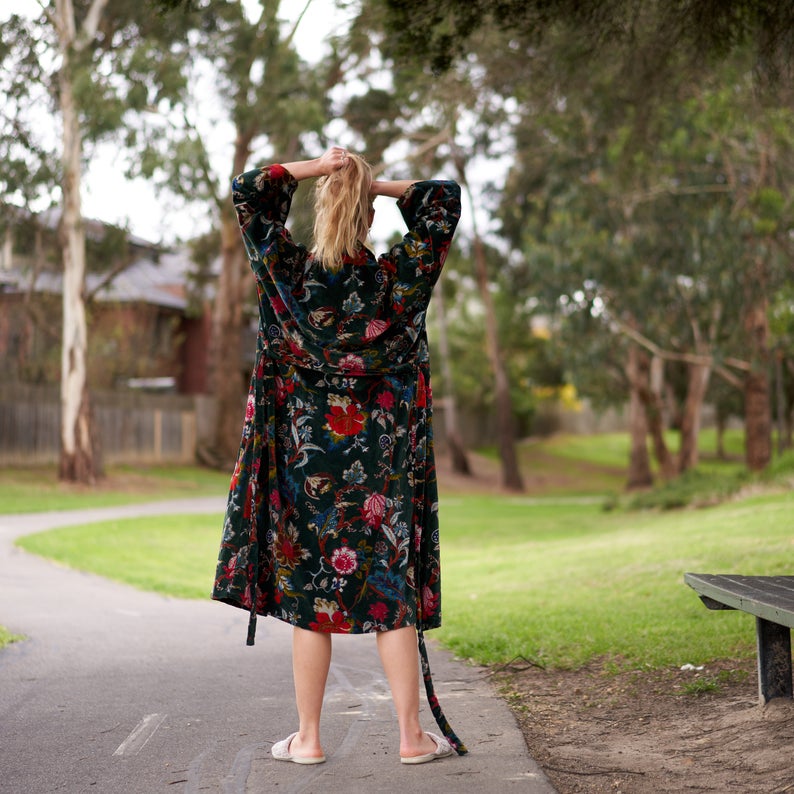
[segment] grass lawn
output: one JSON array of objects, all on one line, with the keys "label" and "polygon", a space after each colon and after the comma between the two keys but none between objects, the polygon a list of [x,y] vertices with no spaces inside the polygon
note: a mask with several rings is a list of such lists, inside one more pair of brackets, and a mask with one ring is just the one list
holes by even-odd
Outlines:
[{"label": "grass lawn", "polygon": [[[621,489],[629,440],[622,434],[596,436],[556,437],[520,446],[521,461],[532,481],[530,494],[512,497],[464,492],[441,493],[444,627],[433,634],[459,655],[485,664],[502,663],[521,655],[558,668],[576,667],[598,657],[612,657],[617,664],[660,666],[702,663],[719,657],[754,656],[754,625],[750,617],[733,612],[708,612],[683,581],[684,571],[760,574],[792,573],[790,561],[794,539],[794,492],[779,484],[791,481],[794,453],[773,462],[769,475],[752,487],[761,493],[702,510],[652,511],[602,510],[599,494]],[[142,588],[180,597],[208,598],[221,530],[221,515],[141,518],[65,528],[19,539],[19,545],[35,553]],[[0,513],[114,504],[197,494],[224,494],[230,475],[193,468],[114,469],[107,480],[95,491],[58,485],[54,471],[4,471],[0,477]],[[737,471],[737,464],[708,459],[697,477],[717,481]],[[739,434],[727,435],[728,452],[736,455],[742,443]],[[704,432],[703,453],[715,439]],[[777,481],[777,494],[761,485]]]},{"label": "grass lawn", "polygon": [[[459,655],[483,663],[500,663],[522,655],[552,667],[576,667],[595,657],[614,657],[619,664],[655,667],[754,654],[753,620],[735,612],[708,612],[682,578],[684,571],[771,574],[791,573],[793,493],[752,497],[705,510],[656,513],[603,512],[596,506],[574,500],[488,496],[451,495],[441,501],[444,583],[444,627],[433,634]],[[185,597],[206,598],[210,589],[221,528],[221,515],[135,519],[62,529],[23,538],[18,543],[28,550],[147,589]]]},{"label": "grass lawn", "polygon": [[483,663],[500,663],[521,655],[552,667],[577,667],[596,657],[610,656],[636,667],[694,664],[717,658],[754,655],[754,623],[750,617],[733,612],[709,612],[683,581],[684,571],[773,575],[791,573],[794,493],[750,498],[699,511],[601,513],[586,505],[523,505],[520,499],[465,499],[441,509],[444,520],[444,626],[437,635],[456,653]]},{"label": "grass lawn", "polygon": [[98,507],[182,497],[193,495],[209,496],[226,493],[232,472],[219,472],[197,467],[126,467],[109,467],[106,477],[95,488],[58,482],[56,469],[52,467],[20,468],[5,468],[0,470],[0,514],[33,512]]}]

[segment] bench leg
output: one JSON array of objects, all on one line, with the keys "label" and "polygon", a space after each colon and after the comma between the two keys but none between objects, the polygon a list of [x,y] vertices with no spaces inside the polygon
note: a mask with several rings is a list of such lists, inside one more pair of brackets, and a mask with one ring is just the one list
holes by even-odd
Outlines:
[{"label": "bench leg", "polygon": [[785,697],[792,698],[792,665],[790,628],[756,617],[758,662],[759,698],[762,706],[775,697]]}]

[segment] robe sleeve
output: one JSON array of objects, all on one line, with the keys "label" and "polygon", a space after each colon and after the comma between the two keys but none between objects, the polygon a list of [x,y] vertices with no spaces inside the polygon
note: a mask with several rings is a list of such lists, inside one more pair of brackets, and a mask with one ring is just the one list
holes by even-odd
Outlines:
[{"label": "robe sleeve", "polygon": [[403,303],[394,307],[398,312],[406,310],[411,303],[416,310],[425,307],[445,261],[461,213],[460,188],[456,182],[431,180],[414,183],[400,198],[397,205],[401,212],[408,228],[408,233],[384,256],[396,274],[395,302]]},{"label": "robe sleeve", "polygon": [[253,271],[258,278],[269,272],[275,281],[293,281],[301,271],[305,255],[305,248],[294,242],[285,226],[293,195],[299,182],[281,165],[271,165],[246,172],[234,178],[232,185],[232,197],[247,254]]}]

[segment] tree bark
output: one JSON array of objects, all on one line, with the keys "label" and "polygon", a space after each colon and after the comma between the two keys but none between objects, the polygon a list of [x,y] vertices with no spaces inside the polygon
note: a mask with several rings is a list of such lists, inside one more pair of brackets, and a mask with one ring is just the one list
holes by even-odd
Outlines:
[{"label": "tree bark", "polygon": [[85,237],[81,206],[82,139],[72,80],[71,55],[75,44],[74,11],[70,0],[57,0],[56,14],[61,62],[58,78],[59,96],[63,127],[63,180],[62,185],[63,201],[60,231],[63,267],[63,320],[61,370],[61,445],[59,475],[62,480],[93,484],[102,473],[94,448],[98,438],[93,428],[87,380],[87,328],[85,308]]},{"label": "tree bark", "polygon": [[[477,228],[476,219],[472,218],[473,249],[478,285],[485,312],[486,343],[489,360],[494,377],[495,403],[497,421],[498,447],[501,464],[502,486],[509,490],[519,492],[525,489],[519,466],[515,448],[515,429],[509,383],[500,348],[496,315],[488,277],[485,249]],[[456,158],[456,165],[461,183],[466,192],[471,206],[475,206],[461,156]]]},{"label": "tree bark", "polygon": [[777,349],[775,352],[775,365],[776,417],[777,445],[777,451],[780,456],[788,447],[788,438],[786,416],[786,401],[783,374],[783,350]]},{"label": "tree bark", "polygon": [[[202,462],[224,469],[232,467],[238,451],[243,418],[246,379],[241,364],[242,331],[247,293],[249,286],[247,261],[240,236],[239,227],[229,198],[220,209],[221,237],[221,271],[219,277],[213,322],[214,328],[211,353],[212,367],[212,392],[215,398],[215,416],[212,449],[202,451]],[[233,175],[243,172],[250,153],[250,136],[238,134],[235,145]]]},{"label": "tree bark", "polygon": [[648,431],[651,438],[655,458],[660,468],[662,479],[669,480],[675,477],[676,471],[675,461],[667,445],[664,435],[664,360],[657,356],[650,358],[644,350],[639,350],[637,367],[639,395],[645,409]]},{"label": "tree bark", "polygon": [[629,418],[630,448],[629,467],[626,488],[630,490],[649,487],[653,484],[653,479],[647,445],[648,423],[644,403],[640,394],[640,361],[641,351],[636,345],[629,345],[626,367],[626,373],[629,384]]},{"label": "tree bark", "polygon": [[448,338],[445,300],[441,283],[437,283],[434,292],[434,300],[435,312],[438,319],[438,347],[440,358],[440,365],[445,394],[444,409],[445,431],[446,440],[450,455],[453,472],[467,476],[471,476],[472,472],[464,444],[459,429],[457,409]]},{"label": "tree bark", "polygon": [[768,369],[768,351],[767,347],[768,331],[767,299],[761,296],[748,307],[745,317],[745,332],[750,343],[752,368],[747,374],[744,383],[745,413],[745,452],[746,464],[751,471],[763,470],[771,461],[771,399]]},{"label": "tree bark", "polygon": [[699,460],[698,443],[701,424],[702,408],[711,375],[711,367],[697,364],[689,364],[688,369],[688,383],[680,430],[681,444],[678,462],[678,469],[679,473],[696,466]]}]

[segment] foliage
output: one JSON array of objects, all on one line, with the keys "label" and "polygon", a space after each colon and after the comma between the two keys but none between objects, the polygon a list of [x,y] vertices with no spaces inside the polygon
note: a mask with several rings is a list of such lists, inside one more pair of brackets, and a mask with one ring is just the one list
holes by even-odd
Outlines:
[{"label": "foliage", "polygon": [[551,33],[563,28],[575,42],[568,56],[575,62],[589,64],[594,59],[617,56],[622,62],[622,74],[639,87],[645,80],[646,96],[665,84],[671,54],[685,57],[693,68],[711,59],[724,56],[737,47],[752,44],[761,73],[771,79],[790,69],[794,26],[794,10],[788,3],[770,3],[765,0],[736,0],[730,3],[683,0],[636,3],[629,0],[468,0],[440,0],[430,6],[420,0],[384,0],[387,27],[394,38],[397,51],[406,59],[421,58],[436,71],[448,70],[457,59],[464,57],[484,28],[493,25],[536,47]]},{"label": "foliage", "polygon": [[[45,59],[48,43],[47,37],[40,27],[32,26],[28,20],[13,14],[0,25],[0,63],[4,68],[0,69],[0,93],[4,98],[4,108],[0,118],[0,200],[26,206],[43,197],[51,196],[53,188],[59,179],[59,159],[52,156],[48,141],[41,139],[35,117],[28,113],[32,106],[50,104],[45,84]],[[4,231],[6,224],[13,216],[5,211],[0,218],[0,231]]]},{"label": "foliage", "polygon": [[717,473],[696,468],[687,470],[673,480],[661,484],[646,492],[633,495],[628,501],[629,509],[657,509],[668,510],[686,507],[702,507],[719,503],[738,492],[749,480],[749,476],[745,469]]}]

